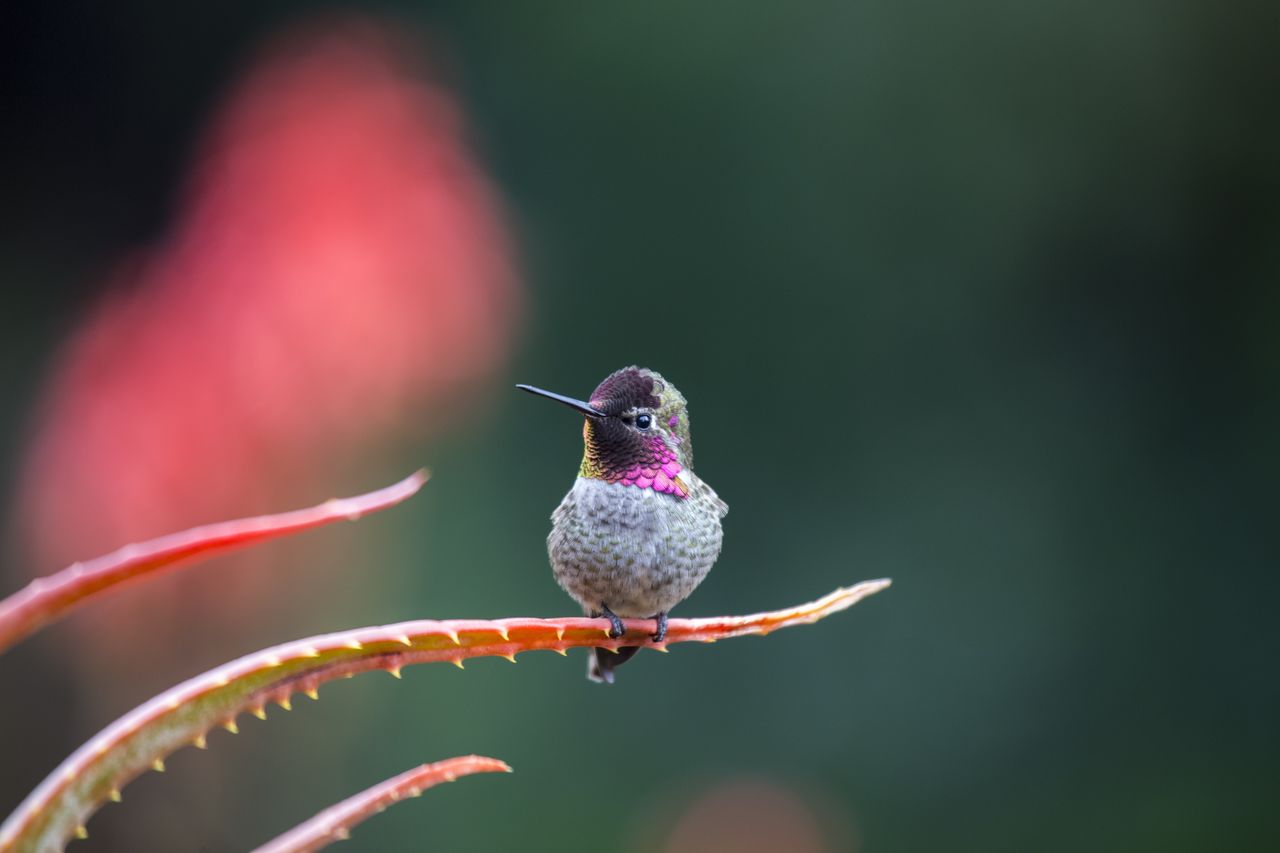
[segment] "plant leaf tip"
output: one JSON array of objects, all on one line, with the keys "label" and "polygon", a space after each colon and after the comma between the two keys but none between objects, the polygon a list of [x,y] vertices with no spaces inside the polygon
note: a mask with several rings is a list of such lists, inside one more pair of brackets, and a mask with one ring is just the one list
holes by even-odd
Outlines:
[{"label": "plant leaf tip", "polygon": [[849,587],[839,587],[824,599],[830,612],[836,612],[844,609],[871,595],[878,593],[892,585],[892,578],[881,578],[861,582]]}]

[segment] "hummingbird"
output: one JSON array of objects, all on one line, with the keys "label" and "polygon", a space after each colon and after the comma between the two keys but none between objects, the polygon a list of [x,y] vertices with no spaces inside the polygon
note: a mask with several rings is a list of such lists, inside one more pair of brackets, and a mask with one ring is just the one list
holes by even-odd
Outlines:
[{"label": "hummingbird", "polygon": [[[609,619],[609,637],[617,638],[625,633],[621,617],[655,620],[654,642],[665,640],[669,611],[693,592],[715,563],[722,546],[722,521],[728,505],[694,473],[687,400],[673,385],[653,370],[632,366],[618,370],[603,380],[585,401],[520,384],[519,389],[560,402],[584,415],[584,454],[574,483],[551,517],[553,526],[546,542],[556,582],[580,605],[588,617]],[[615,669],[635,654],[639,646],[624,646],[615,651],[596,647],[588,660],[588,679],[613,684]]]}]

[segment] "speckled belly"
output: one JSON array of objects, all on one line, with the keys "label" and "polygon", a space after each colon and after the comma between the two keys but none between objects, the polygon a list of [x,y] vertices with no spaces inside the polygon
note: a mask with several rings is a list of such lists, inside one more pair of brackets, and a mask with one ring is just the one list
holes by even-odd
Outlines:
[{"label": "speckled belly", "polygon": [[604,604],[622,617],[645,618],[670,610],[692,592],[712,567],[721,549],[723,503],[705,486],[687,498],[580,477],[552,516],[553,528],[547,542],[555,579],[588,613],[599,612]]}]

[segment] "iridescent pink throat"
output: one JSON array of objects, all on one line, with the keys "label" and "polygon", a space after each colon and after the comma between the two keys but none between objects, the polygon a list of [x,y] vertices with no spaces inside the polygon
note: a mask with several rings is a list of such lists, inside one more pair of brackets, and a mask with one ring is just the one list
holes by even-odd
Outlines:
[{"label": "iridescent pink throat", "polygon": [[677,475],[683,470],[676,453],[659,437],[650,438],[649,446],[651,453],[650,460],[608,477],[607,482],[636,487],[673,495],[682,499],[688,497],[688,490],[683,481],[677,479]]}]

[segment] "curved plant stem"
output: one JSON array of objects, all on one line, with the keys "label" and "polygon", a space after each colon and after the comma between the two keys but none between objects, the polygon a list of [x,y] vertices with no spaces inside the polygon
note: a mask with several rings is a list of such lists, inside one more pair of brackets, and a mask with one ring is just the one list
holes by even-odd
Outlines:
[{"label": "curved plant stem", "polygon": [[148,768],[163,769],[163,758],[184,745],[205,746],[205,734],[216,725],[236,733],[236,715],[248,711],[261,718],[269,701],[288,711],[293,694],[301,692],[315,700],[320,683],[380,668],[398,677],[404,665],[445,661],[461,667],[464,659],[481,656],[499,656],[514,662],[516,653],[543,649],[564,653],[568,648],[640,646],[664,650],[667,643],[708,642],[749,634],[763,635],[787,626],[813,623],[889,586],[888,578],[839,589],[820,599],[796,607],[746,616],[670,620],[665,644],[652,642],[653,620],[624,620],[626,634],[610,639],[606,620],[586,618],[418,621],[334,633],[291,642],[251,654],[186,681],[126,714],[70,756],[41,783],[0,827],[0,851],[56,849],[70,837],[86,834],[83,824],[103,801],[119,799],[119,789]]},{"label": "curved plant stem", "polygon": [[511,772],[511,768],[503,762],[492,758],[470,755],[419,766],[358,793],[329,808],[257,849],[253,853],[311,853],[339,840],[348,838],[353,827],[407,797],[417,797],[424,790],[440,783],[453,781],[459,777],[482,772]]},{"label": "curved plant stem", "polygon": [[294,533],[342,520],[356,520],[364,514],[391,507],[416,493],[426,481],[428,474],[422,469],[394,485],[352,498],[334,499],[306,509],[211,524],[123,547],[113,552],[32,581],[24,588],[0,602],[0,653],[32,633],[95,596],[129,582],[187,562],[265,540]]}]

